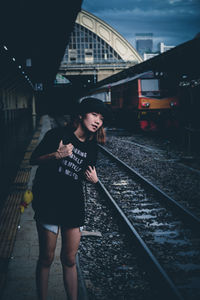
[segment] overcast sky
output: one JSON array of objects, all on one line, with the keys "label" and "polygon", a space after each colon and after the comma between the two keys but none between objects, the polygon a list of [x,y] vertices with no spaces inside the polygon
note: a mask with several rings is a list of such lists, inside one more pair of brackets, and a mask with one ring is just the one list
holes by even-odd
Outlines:
[{"label": "overcast sky", "polygon": [[162,41],[167,45],[177,45],[185,42],[193,38],[200,30],[200,0],[83,0],[82,8],[92,13],[109,24],[123,36],[135,47],[135,33],[153,33],[154,39],[154,50],[157,50],[157,44]]}]

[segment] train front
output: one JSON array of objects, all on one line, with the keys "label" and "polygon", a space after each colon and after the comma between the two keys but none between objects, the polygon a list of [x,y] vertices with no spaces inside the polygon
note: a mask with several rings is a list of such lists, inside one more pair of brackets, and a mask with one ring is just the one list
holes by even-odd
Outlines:
[{"label": "train front", "polygon": [[138,118],[141,129],[146,131],[165,130],[176,128],[178,125],[178,118],[177,116],[179,104],[176,89],[170,85],[169,81],[162,77],[158,78],[152,75],[142,77],[138,79]]}]

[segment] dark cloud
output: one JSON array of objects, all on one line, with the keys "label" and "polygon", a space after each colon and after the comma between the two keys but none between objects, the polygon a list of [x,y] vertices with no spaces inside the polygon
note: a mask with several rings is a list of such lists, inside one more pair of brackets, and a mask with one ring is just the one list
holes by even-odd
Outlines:
[{"label": "dark cloud", "polygon": [[154,35],[155,44],[161,41],[169,45],[177,45],[193,38],[200,30],[200,0],[119,0],[85,0],[83,3],[83,8],[94,14],[106,22],[114,28],[121,34],[135,47],[135,34],[138,33],[152,32]]}]

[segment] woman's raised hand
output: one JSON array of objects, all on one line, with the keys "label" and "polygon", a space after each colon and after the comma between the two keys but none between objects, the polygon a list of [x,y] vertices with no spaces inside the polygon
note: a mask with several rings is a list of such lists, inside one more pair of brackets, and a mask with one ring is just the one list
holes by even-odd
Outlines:
[{"label": "woman's raised hand", "polygon": [[59,146],[56,152],[56,159],[61,159],[68,156],[72,155],[73,148],[74,146],[70,143],[66,145],[64,145],[62,139],[59,144]]},{"label": "woman's raised hand", "polygon": [[98,182],[98,178],[95,167],[88,166],[88,168],[85,173],[86,179],[92,183],[96,183]]}]

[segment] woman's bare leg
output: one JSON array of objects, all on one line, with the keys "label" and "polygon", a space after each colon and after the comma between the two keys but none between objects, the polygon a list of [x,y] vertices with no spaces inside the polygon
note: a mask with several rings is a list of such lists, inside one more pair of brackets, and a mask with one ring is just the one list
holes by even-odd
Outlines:
[{"label": "woman's bare leg", "polygon": [[58,233],[57,235],[45,229],[42,225],[38,223],[37,226],[38,235],[39,241],[39,258],[37,263],[36,272],[36,280],[38,299],[41,300],[46,300],[47,298],[48,282],[49,273],[52,262],[53,262],[56,245]]},{"label": "woman's bare leg", "polygon": [[80,236],[81,236],[79,228],[73,228],[69,229],[63,228],[61,229],[62,237],[61,260],[63,268],[63,278],[68,300],[77,300],[78,284],[77,276],[76,261],[76,254],[79,246],[80,240]]}]

